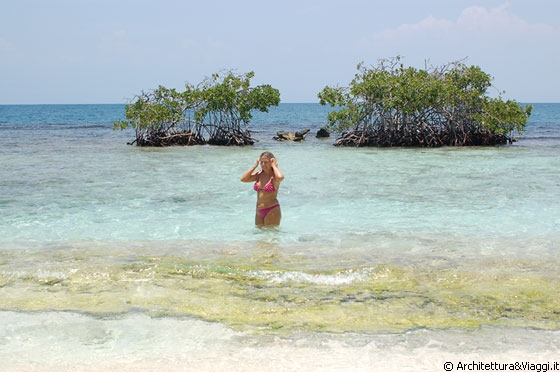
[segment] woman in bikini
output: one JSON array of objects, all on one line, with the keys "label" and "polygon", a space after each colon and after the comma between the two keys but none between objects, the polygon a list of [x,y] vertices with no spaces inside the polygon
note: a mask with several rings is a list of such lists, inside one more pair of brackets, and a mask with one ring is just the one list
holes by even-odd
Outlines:
[{"label": "woman in bikini", "polygon": [[[283,173],[279,170],[277,161],[272,153],[264,151],[254,165],[241,176],[241,182],[254,182],[254,189],[257,193],[257,203],[256,208],[255,223],[258,227],[267,226],[279,226],[281,218],[281,211],[279,203],[277,199],[277,195],[280,184],[284,177]],[[254,172],[260,163],[261,170]]]}]

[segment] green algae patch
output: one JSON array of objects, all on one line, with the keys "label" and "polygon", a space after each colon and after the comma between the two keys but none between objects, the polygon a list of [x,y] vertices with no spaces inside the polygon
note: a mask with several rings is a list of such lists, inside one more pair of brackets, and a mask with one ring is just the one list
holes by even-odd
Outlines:
[{"label": "green algae patch", "polygon": [[76,260],[63,260],[48,269],[13,269],[9,259],[4,259],[0,273],[1,310],[38,311],[48,310],[84,312],[100,316],[138,311],[154,316],[192,316],[211,321],[221,322],[237,329],[270,332],[316,331],[351,332],[405,331],[416,328],[477,327],[483,325],[492,325],[560,329],[560,301],[557,295],[560,285],[558,276],[530,271],[508,272],[490,267],[485,271],[482,262],[469,269],[435,268],[389,264],[331,271],[305,271],[268,265],[264,268],[247,264],[205,264],[171,256],[137,258],[133,261],[108,265],[87,257]]}]

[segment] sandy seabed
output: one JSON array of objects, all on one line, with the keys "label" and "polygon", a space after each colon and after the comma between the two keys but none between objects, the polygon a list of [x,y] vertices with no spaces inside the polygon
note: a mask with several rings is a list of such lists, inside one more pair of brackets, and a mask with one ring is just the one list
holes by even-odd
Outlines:
[{"label": "sandy seabed", "polygon": [[560,332],[515,328],[484,327],[474,330],[455,329],[434,331],[422,329],[401,333],[388,333],[371,335],[310,333],[282,335],[248,333],[235,331],[218,323],[209,323],[198,319],[152,318],[142,314],[136,314],[101,319],[73,313],[49,312],[34,313],[0,312],[0,364],[6,372],[81,371],[87,372],[108,371],[316,371],[436,371],[492,370],[483,366],[508,367],[504,370],[536,370],[547,371],[560,370],[560,343]]}]

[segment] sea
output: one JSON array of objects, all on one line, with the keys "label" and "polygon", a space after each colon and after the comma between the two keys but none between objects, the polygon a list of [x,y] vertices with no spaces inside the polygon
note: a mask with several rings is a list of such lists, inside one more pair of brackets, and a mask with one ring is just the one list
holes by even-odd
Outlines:
[{"label": "sea", "polygon": [[[249,127],[257,143],[243,147],[204,146],[149,148],[126,145],[135,138],[133,130],[113,131],[113,122],[124,118],[124,105],[0,105],[0,364],[4,371],[377,371],[560,370],[560,103],[536,103],[526,129],[512,145],[492,147],[396,148],[355,148],[333,146],[336,135],[317,139],[315,133],[326,124],[330,106],[282,103],[267,113],[255,112]],[[261,229],[254,226],[256,196],[251,184],[240,182],[240,177],[265,150],[273,152],[285,177],[278,193],[283,215],[280,227]],[[277,131],[297,131],[311,129],[303,142],[279,142],[273,139]]]}]

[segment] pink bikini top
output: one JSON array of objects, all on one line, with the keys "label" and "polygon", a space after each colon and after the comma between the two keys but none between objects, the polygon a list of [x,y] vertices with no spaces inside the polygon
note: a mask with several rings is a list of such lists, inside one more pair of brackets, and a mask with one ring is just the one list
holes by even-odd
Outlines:
[{"label": "pink bikini top", "polygon": [[276,190],[276,189],[272,182],[273,178],[273,176],[270,181],[262,188],[259,187],[259,180],[258,178],[254,185],[254,190],[258,192],[258,191],[271,192],[275,192]]}]

